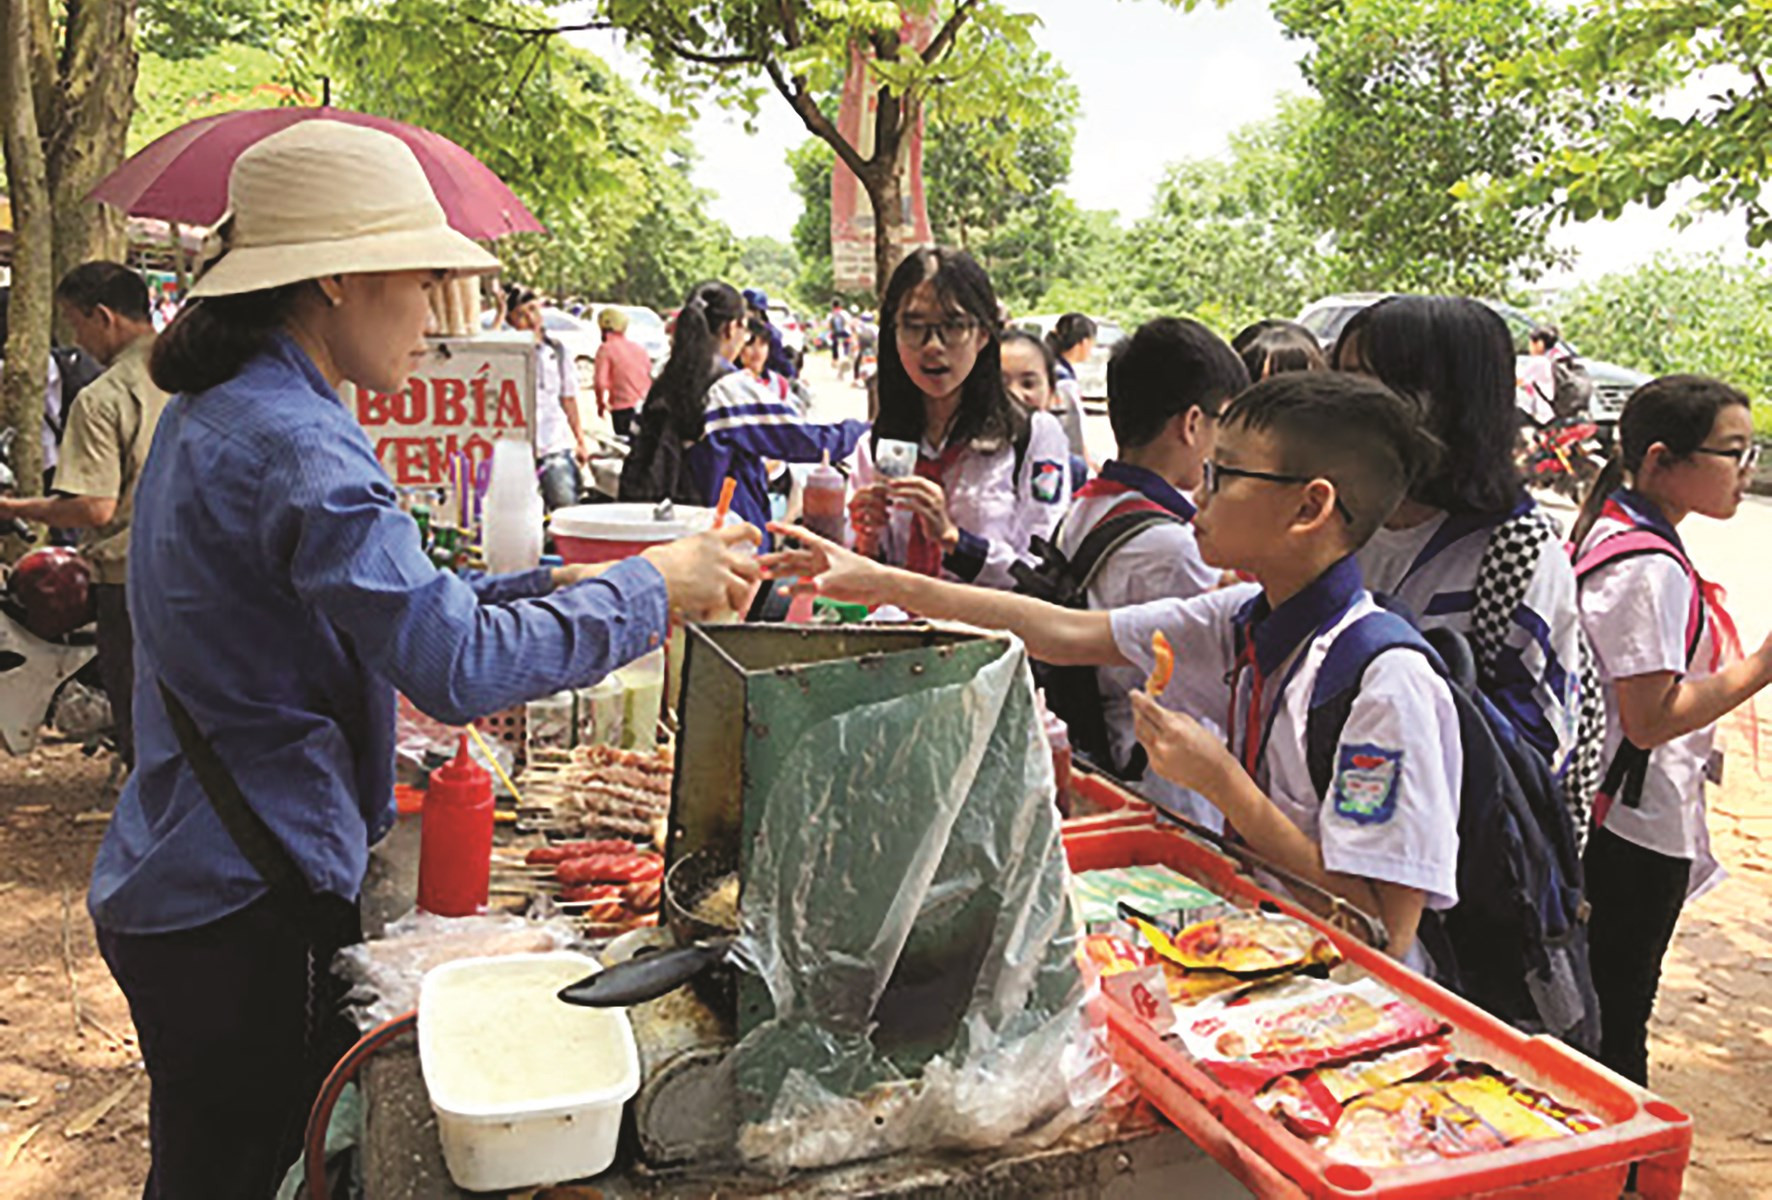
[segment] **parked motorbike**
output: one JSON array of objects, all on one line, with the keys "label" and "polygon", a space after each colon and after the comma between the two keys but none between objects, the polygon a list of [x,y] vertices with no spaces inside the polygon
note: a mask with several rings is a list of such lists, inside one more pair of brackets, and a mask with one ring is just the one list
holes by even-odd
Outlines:
[{"label": "parked motorbike", "polygon": [[[91,622],[90,575],[85,563],[71,549],[49,548],[32,551],[9,569],[0,566],[0,745],[15,756],[32,752],[54,707],[69,689],[81,687],[74,677],[93,664],[98,650]],[[0,496],[16,491],[16,476],[9,460],[15,430],[0,430]],[[0,525],[0,532],[31,536],[30,526],[15,520]]]},{"label": "parked motorbike", "polygon": [[1548,488],[1572,500],[1580,500],[1602,469],[1606,455],[1606,447],[1598,424],[1584,416],[1554,419],[1532,430],[1528,438],[1522,466],[1528,486]]}]

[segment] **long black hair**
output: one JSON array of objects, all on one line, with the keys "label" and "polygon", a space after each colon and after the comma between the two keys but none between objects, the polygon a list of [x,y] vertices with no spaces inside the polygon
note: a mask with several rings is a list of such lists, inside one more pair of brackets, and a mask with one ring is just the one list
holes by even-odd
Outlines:
[{"label": "long black hair", "polygon": [[1571,543],[1579,547],[1598,520],[1607,498],[1623,484],[1626,476],[1637,474],[1650,447],[1662,443],[1676,461],[1688,458],[1710,437],[1719,413],[1735,405],[1751,409],[1751,399],[1736,388],[1712,378],[1688,374],[1662,376],[1638,388],[1627,401],[1619,418],[1616,450],[1588,491],[1571,533]]},{"label": "long black hair", "polygon": [[1095,338],[1098,332],[1096,323],[1087,315],[1077,312],[1069,312],[1060,317],[1046,337],[1047,342],[1055,355],[1061,356],[1085,341]]},{"label": "long black hair", "polygon": [[663,406],[668,409],[673,430],[685,441],[698,440],[704,432],[707,389],[722,372],[715,360],[721,332],[731,321],[747,319],[748,310],[737,289],[721,281],[708,281],[693,287],[675,321],[670,359],[650,387],[644,407],[650,409]]},{"label": "long black hair", "polygon": [[149,373],[157,387],[168,393],[199,393],[234,378],[249,361],[266,351],[274,335],[286,325],[305,295],[318,292],[318,283],[310,280],[257,291],[189,300],[154,343],[149,358]]},{"label": "long black hair", "polygon": [[948,248],[924,248],[913,251],[895,270],[888,284],[880,313],[877,381],[878,413],[873,426],[874,445],[882,438],[922,443],[926,430],[924,395],[906,373],[897,345],[897,314],[917,287],[929,281],[944,307],[960,310],[977,322],[989,335],[962,387],[961,396],[948,441],[967,440],[989,450],[1016,441],[1031,418],[1010,397],[1002,382],[998,300],[986,271],[965,251]]},{"label": "long black hair", "polygon": [[1454,514],[1507,515],[1518,506],[1524,489],[1513,454],[1517,433],[1514,347],[1504,320],[1488,306],[1469,298],[1444,296],[1392,296],[1354,315],[1341,333],[1330,362],[1333,368],[1370,374],[1421,406],[1425,427],[1448,452],[1439,470],[1418,475],[1410,498]]}]

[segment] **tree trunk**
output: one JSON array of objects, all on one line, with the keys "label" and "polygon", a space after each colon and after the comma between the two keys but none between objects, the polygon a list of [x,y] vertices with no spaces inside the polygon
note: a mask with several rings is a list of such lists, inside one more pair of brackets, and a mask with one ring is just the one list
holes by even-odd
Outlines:
[{"label": "tree trunk", "polygon": [[83,0],[69,4],[60,88],[63,101],[49,135],[48,176],[55,221],[54,270],[56,279],[79,264],[101,258],[122,261],[127,249],[123,214],[85,199],[90,190],[124,160],[140,58],[136,46],[136,0]]},{"label": "tree trunk", "polygon": [[18,431],[12,453],[21,493],[38,495],[42,484],[41,432],[49,350],[53,278],[52,236],[53,226],[45,160],[34,98],[31,46],[32,6],[19,0],[0,5],[3,42],[0,46],[0,112],[4,113],[4,158],[13,219],[13,258],[8,313],[9,329],[0,376],[0,424]]},{"label": "tree trunk", "polygon": [[894,165],[888,161],[863,180],[874,214],[874,246],[877,298],[883,303],[888,282],[901,257],[901,244],[896,236],[901,227],[902,193],[901,179]]}]

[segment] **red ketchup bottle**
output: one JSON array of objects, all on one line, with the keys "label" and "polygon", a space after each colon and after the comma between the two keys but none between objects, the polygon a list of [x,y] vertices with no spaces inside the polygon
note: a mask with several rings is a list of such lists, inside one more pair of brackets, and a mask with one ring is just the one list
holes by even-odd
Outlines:
[{"label": "red ketchup bottle", "polygon": [[474,915],[488,905],[490,861],[494,824],[494,806],[491,776],[469,757],[467,734],[460,735],[457,757],[431,773],[423,808],[417,905],[426,912],[449,917]]}]

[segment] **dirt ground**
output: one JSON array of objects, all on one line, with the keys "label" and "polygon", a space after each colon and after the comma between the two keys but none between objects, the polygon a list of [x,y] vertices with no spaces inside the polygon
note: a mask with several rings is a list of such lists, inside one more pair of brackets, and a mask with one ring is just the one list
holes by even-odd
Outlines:
[{"label": "dirt ground", "polygon": [[[84,758],[75,746],[48,744],[26,759],[0,758],[0,1195],[19,1200],[125,1200],[138,1195],[146,1167],[147,1088],[126,1007],[98,954],[83,900],[90,866],[111,800],[104,761]],[[1772,913],[1772,728],[1765,728],[1766,781],[1756,775],[1751,754],[1737,753],[1728,783],[1712,801],[1715,848],[1731,877],[1687,910],[1667,966],[1655,1027],[1651,1076],[1656,1090],[1694,1116],[1697,1131],[1687,1193],[1702,1200],[1728,1200],[1772,1194]]]}]

